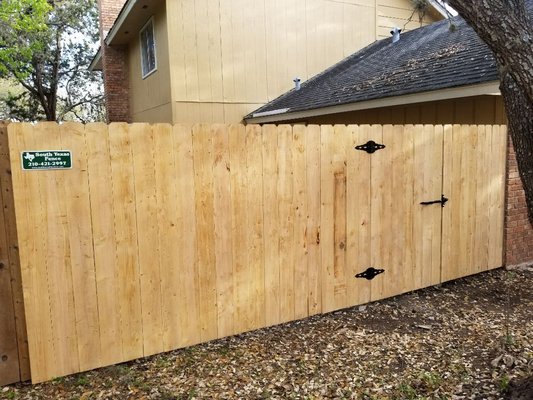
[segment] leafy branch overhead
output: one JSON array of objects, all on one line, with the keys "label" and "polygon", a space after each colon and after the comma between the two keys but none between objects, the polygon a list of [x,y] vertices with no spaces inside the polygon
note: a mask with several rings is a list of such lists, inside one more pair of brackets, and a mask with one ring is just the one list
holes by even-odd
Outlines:
[{"label": "leafy branch overhead", "polygon": [[98,41],[98,27],[95,0],[1,0],[0,5],[0,78],[15,82],[23,88],[23,92],[10,95],[4,100],[9,111],[7,117],[16,120],[34,120],[44,118],[52,121],[70,119],[86,121],[100,118],[103,114],[103,102],[101,76],[89,72],[88,67],[95,52],[95,45]]}]

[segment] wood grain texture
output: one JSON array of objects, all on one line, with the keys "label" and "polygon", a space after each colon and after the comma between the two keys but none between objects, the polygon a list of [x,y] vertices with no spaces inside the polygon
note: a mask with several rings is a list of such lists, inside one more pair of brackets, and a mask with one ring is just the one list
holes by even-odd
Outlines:
[{"label": "wood grain texture", "polygon": [[[32,377],[34,382],[128,360],[380,299],[499,266],[502,260],[506,130],[501,126],[363,125],[280,125],[242,125],[54,124],[13,124],[8,131],[22,281]],[[19,154],[23,149],[71,149],[74,163],[71,170],[21,171]],[[21,360],[13,302],[4,312],[10,354]],[[0,262],[10,261],[11,251],[5,251],[11,230],[8,223],[0,234]],[[372,155],[354,148],[372,139],[386,146]],[[370,267],[386,269],[371,281],[354,276]],[[419,202],[438,200],[443,192],[450,200],[443,209],[439,204],[423,206]],[[21,369],[15,367],[9,379],[18,379]],[[11,295],[6,291],[1,299],[6,303]]]},{"label": "wood grain texture", "polygon": [[263,226],[264,232],[265,297],[266,295],[265,310],[265,322],[267,326],[278,324],[281,320],[280,315],[280,250],[279,246],[280,224],[278,196],[278,183],[279,175],[278,152],[278,143],[279,135],[277,127],[273,125],[263,125],[262,148],[263,170],[263,206],[265,210],[268,210],[269,218],[265,218]]},{"label": "wood grain texture", "polygon": [[306,182],[307,220],[307,233],[306,237],[307,243],[307,285],[308,293],[306,297],[308,304],[308,315],[314,315],[320,313],[322,309],[321,264],[320,229],[321,220],[320,219],[320,201],[321,197],[320,174],[320,127],[316,125],[312,125],[307,127],[305,135],[306,147]]},{"label": "wood grain texture", "polygon": [[500,267],[503,261],[503,202],[502,198],[505,188],[505,147],[507,139],[505,127],[495,126],[468,126],[456,125],[445,127],[444,175],[443,186],[450,194],[450,204],[443,211],[443,230],[442,281],[451,280],[485,270]]},{"label": "wood grain texture", "polygon": [[143,351],[142,306],[139,258],[137,249],[138,243],[137,218],[135,204],[136,198],[130,132],[126,123],[114,123],[109,126],[109,141],[112,182],[112,195],[114,210],[115,246],[116,246],[115,258],[117,265],[117,272],[118,310],[120,318],[123,357],[127,360],[142,357]]},{"label": "wood grain texture", "polygon": [[197,241],[197,258],[196,262],[198,267],[199,304],[201,340],[206,341],[217,338],[217,279],[215,260],[214,216],[213,211],[214,194],[213,185],[213,164],[214,166],[212,135],[210,127],[206,125],[196,125],[193,129],[193,152],[195,201]]},{"label": "wood grain texture", "polygon": [[124,359],[122,339],[122,328],[120,320],[119,277],[114,219],[115,208],[113,198],[110,194],[110,179],[112,175],[109,142],[108,126],[101,123],[95,123],[86,125],[87,165],[91,206],[90,216],[93,230],[92,234],[95,269],[96,288],[98,299],[98,316],[100,336],[101,356],[101,364],[107,365],[119,362]]},{"label": "wood grain texture", "polygon": [[143,339],[143,355],[150,355],[160,352],[163,335],[161,285],[161,274],[159,260],[159,248],[158,243],[159,227],[157,223],[157,216],[158,206],[155,181],[156,177],[155,170],[155,149],[154,132],[151,126],[146,124],[135,124],[130,127],[134,179],[137,240],[137,246],[140,278],[142,313]]},{"label": "wood grain texture", "polygon": [[7,125],[0,123],[0,169],[2,176],[0,180],[0,301],[0,386],[10,384],[21,380],[18,346],[15,303],[17,294],[21,294],[21,289],[17,292],[12,284],[12,279],[20,285],[20,279],[13,279],[15,272],[11,262],[13,255],[11,250],[12,246],[13,232],[10,223],[15,218],[10,214],[14,214],[13,204],[9,198],[12,192],[12,182],[4,176],[11,170],[9,164],[10,163],[7,132]]},{"label": "wood grain texture", "polygon": [[73,157],[73,168],[64,176],[66,211],[68,223],[67,236],[69,243],[69,254],[71,262],[71,275],[73,290],[76,330],[79,359],[79,369],[83,371],[95,368],[101,365],[101,348],[98,315],[98,302],[93,241],[93,230],[91,216],[90,193],[89,184],[85,126],[72,123],[65,123],[60,126],[59,131],[62,147],[71,150]]}]

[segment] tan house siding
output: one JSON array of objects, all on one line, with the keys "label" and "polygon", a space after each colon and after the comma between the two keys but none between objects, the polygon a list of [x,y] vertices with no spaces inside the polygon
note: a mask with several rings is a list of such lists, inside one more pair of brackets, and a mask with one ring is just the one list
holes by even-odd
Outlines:
[{"label": "tan house siding", "polygon": [[[195,122],[239,122],[246,113],[275,98],[293,86],[293,78],[298,77],[305,81],[331,65],[379,38],[378,26],[389,30],[395,26],[403,27],[410,15],[410,0],[395,0],[393,4],[371,0],[290,0],[199,0],[177,1],[167,0],[170,77],[175,122],[181,122],[184,115],[188,119],[192,118],[187,109],[191,109],[201,119]],[[433,22],[438,16],[428,14],[423,23]],[[416,22],[407,25],[408,29],[420,26],[416,16]]]},{"label": "tan house siding", "polygon": [[[133,38],[129,44],[128,50],[129,82],[130,92],[129,101],[131,112],[131,118],[133,122],[167,122],[172,121],[172,113],[170,83],[170,69],[168,49],[167,21],[164,1],[161,6],[155,10],[153,16],[155,41],[156,45],[156,56],[157,70],[153,73],[143,79],[141,69],[141,56],[139,34],[140,28],[136,32],[132,32]],[[143,24],[149,21],[147,19]]]},{"label": "tan house siding", "polygon": [[376,0],[377,5],[376,9],[377,13],[377,38],[380,39],[390,37],[390,28],[396,26],[405,30],[410,30],[427,25],[435,21],[438,16],[435,12],[428,11],[421,19],[418,13],[413,13],[413,8],[410,1],[398,0]]},{"label": "tan house siding", "polygon": [[219,123],[222,121],[229,123],[238,123],[242,121],[242,117],[253,111],[263,104],[231,103],[215,103],[193,102],[173,102],[174,121],[180,123]]}]

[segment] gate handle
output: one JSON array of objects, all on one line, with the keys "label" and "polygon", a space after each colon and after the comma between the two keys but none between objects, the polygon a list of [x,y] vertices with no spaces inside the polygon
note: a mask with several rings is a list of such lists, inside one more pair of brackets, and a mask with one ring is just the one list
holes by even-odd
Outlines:
[{"label": "gate handle", "polygon": [[422,205],[429,205],[436,204],[440,203],[442,207],[444,207],[446,203],[449,199],[442,195],[440,200],[428,201],[419,203]]}]

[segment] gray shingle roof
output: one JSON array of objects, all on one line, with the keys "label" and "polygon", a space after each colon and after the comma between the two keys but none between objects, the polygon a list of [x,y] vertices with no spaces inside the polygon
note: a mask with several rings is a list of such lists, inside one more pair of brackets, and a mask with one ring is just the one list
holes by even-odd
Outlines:
[{"label": "gray shingle roof", "polygon": [[495,60],[491,51],[461,17],[455,17],[450,20],[456,29],[450,29],[449,21],[445,20],[402,34],[399,42],[395,43],[389,38],[378,41],[357,52],[302,84],[299,91],[292,89],[244,118],[250,118],[253,114],[289,108],[289,113],[370,100],[475,84],[498,80],[498,74]]}]

